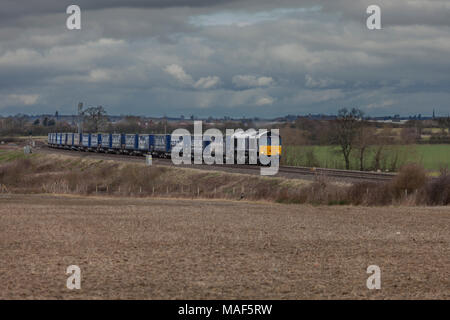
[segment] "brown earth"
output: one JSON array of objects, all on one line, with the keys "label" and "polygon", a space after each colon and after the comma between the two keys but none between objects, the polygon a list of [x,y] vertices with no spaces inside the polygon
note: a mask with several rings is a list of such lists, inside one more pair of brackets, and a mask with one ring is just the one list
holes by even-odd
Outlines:
[{"label": "brown earth", "polygon": [[[234,201],[109,198],[39,195],[0,195],[0,299],[117,299],[228,299],[232,298],[251,299],[345,299],[356,298],[421,299],[450,298],[450,213],[447,207],[398,207],[369,208],[363,207],[322,207]],[[66,289],[66,268],[73,263],[81,268],[81,290]],[[368,290],[366,286],[367,267],[374,264],[381,268],[381,290]]]}]

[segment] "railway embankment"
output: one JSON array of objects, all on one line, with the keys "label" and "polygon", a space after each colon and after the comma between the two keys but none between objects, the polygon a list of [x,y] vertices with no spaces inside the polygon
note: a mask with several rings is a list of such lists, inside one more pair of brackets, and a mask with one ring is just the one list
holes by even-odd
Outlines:
[{"label": "railway embankment", "polygon": [[329,180],[325,175],[320,175],[311,180],[277,178],[218,171],[162,166],[146,166],[144,162],[140,163],[119,162],[111,160],[83,158],[68,155],[42,154],[25,155],[19,150],[3,150],[0,154],[0,192],[5,193],[40,194],[74,194],[104,196],[195,198],[240,200],[321,205],[446,205],[450,203],[450,177],[445,175],[437,179],[430,180],[426,175],[425,171],[416,166],[407,167],[400,174],[390,181],[377,182],[341,183]]}]

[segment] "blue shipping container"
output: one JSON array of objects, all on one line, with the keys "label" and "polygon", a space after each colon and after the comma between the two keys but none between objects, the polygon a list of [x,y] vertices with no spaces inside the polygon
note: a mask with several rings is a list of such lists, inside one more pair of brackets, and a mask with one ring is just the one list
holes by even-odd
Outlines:
[{"label": "blue shipping container", "polygon": [[101,146],[101,134],[91,134],[91,142],[90,146],[93,148],[97,148],[100,144]]},{"label": "blue shipping container", "polygon": [[154,136],[149,134],[145,134],[143,135],[139,135],[138,148],[139,150],[144,151],[152,151],[154,144]]},{"label": "blue shipping container", "polygon": [[101,134],[101,140],[100,144],[102,148],[112,148],[111,142],[112,144],[111,134]]},{"label": "blue shipping container", "polygon": [[123,147],[121,146],[125,144],[125,135],[123,134],[112,134],[111,137],[111,147],[114,149],[120,149]]},{"label": "blue shipping container", "polygon": [[76,146],[81,146],[81,134],[79,133],[75,133],[74,136],[74,141],[73,145]]},{"label": "blue shipping container", "polygon": [[74,133],[68,133],[67,136],[67,145],[69,146],[73,146]]},{"label": "blue shipping container", "polygon": [[82,146],[87,147],[89,148],[91,143],[91,135],[89,134],[82,134]]},{"label": "blue shipping container", "polygon": [[156,152],[160,152],[169,153],[171,150],[171,136],[169,135],[165,135],[157,134],[159,135],[154,135],[154,146],[153,150]]},{"label": "blue shipping container", "polygon": [[125,148],[129,150],[137,150],[138,148],[138,135],[136,134],[126,134],[125,139]]}]

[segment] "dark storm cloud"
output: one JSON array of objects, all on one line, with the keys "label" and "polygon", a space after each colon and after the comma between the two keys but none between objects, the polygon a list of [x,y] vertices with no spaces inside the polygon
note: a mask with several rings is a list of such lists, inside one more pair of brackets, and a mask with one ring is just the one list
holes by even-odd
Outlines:
[{"label": "dark storm cloud", "polygon": [[3,0],[0,13],[2,20],[13,20],[28,15],[52,14],[59,13],[72,4],[78,5],[84,10],[99,10],[117,8],[157,9],[166,8],[187,7],[208,10],[222,9],[258,11],[284,7],[302,7],[321,6],[325,12],[340,13],[346,18],[361,20],[365,19],[365,9],[370,5],[375,4],[380,6],[384,10],[386,22],[390,24],[435,24],[450,25],[449,4],[447,0],[423,0],[417,1],[395,0],[361,0],[357,1],[353,0],[280,0],[276,1],[268,0],[98,0],[94,1],[88,0],[41,0],[32,2],[21,0]]},{"label": "dark storm cloud", "polygon": [[[274,116],[290,113],[333,113],[341,106],[359,106],[370,114],[395,114],[426,113],[433,108],[446,113],[450,112],[450,66],[447,61],[450,51],[449,1],[394,1],[382,0],[376,1],[382,9],[383,31],[369,31],[366,27],[366,7],[374,1],[335,0],[331,1],[258,0],[212,1],[162,1],[40,1],[36,4],[24,1],[2,1],[0,24],[0,113],[28,112],[32,114],[57,110],[70,114],[80,99],[90,104],[102,104],[112,113],[185,115]],[[82,31],[68,31],[65,26],[66,7],[74,2],[82,8]]]},{"label": "dark storm cloud", "polygon": [[159,8],[182,7],[210,7],[226,3],[231,3],[237,1],[237,0],[179,0],[94,0],[96,1],[88,0],[40,0],[31,2],[22,0],[3,0],[0,17],[5,18],[17,18],[25,15],[48,14],[61,12],[70,5],[75,4],[86,10],[97,10],[115,8]]}]

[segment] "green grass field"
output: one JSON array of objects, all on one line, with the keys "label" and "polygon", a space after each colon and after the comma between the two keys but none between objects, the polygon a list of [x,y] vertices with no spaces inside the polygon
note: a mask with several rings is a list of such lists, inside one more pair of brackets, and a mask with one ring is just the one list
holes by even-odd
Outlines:
[{"label": "green grass field", "polygon": [[3,163],[10,162],[18,159],[29,158],[38,156],[38,154],[34,154],[36,153],[25,155],[24,152],[21,150],[1,150],[0,148],[0,164]]},{"label": "green grass field", "polygon": [[[422,165],[429,171],[438,171],[444,167],[450,167],[450,145],[393,145],[385,147],[380,163],[382,170],[396,171],[401,166],[408,163],[418,163]],[[339,147],[335,146],[283,146],[283,158],[282,162],[286,165],[301,166],[313,166],[327,168],[345,169],[345,164],[344,159]],[[375,147],[370,147],[367,152],[364,163],[365,168],[370,169],[374,168]],[[351,161],[351,169],[359,170],[359,161],[356,154],[352,154]]]}]

